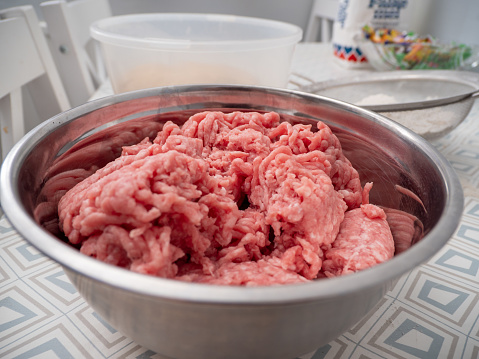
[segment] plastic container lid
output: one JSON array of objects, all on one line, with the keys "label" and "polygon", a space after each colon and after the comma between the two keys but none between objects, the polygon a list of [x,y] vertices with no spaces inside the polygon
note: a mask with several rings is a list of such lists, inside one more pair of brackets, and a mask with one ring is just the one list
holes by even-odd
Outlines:
[{"label": "plastic container lid", "polygon": [[140,48],[153,48],[175,51],[242,51],[287,46],[299,42],[302,37],[302,29],[295,25],[280,21],[257,18],[230,15],[208,14],[156,13],[152,14],[139,14],[116,16],[103,19],[91,24],[91,36],[101,42],[113,45]]}]

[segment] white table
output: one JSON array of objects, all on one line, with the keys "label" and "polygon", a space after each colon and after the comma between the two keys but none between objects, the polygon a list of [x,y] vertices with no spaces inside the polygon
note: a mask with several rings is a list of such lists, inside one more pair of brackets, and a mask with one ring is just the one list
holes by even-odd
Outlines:
[{"label": "white table", "polygon": [[[373,312],[340,337],[315,352],[301,357],[305,359],[335,358],[470,358],[479,356],[479,192],[479,104],[476,103],[466,120],[454,131],[434,144],[449,160],[460,177],[465,193],[465,208],[462,220],[456,232],[447,245],[430,261],[403,276],[392,290],[386,295]],[[67,279],[61,267],[39,253],[13,230],[5,218],[0,220],[0,357],[5,358],[161,358],[161,356],[141,347],[115,330],[90,308]],[[348,70],[334,63],[329,46],[320,44],[301,44],[297,49],[293,63],[294,72],[317,82],[365,70]],[[92,98],[98,98],[112,93],[110,83],[105,83]]]}]

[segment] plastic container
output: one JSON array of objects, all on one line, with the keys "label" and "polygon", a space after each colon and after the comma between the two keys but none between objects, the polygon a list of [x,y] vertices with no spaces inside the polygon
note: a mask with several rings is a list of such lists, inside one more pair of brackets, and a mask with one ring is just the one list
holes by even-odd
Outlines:
[{"label": "plastic container", "polygon": [[101,43],[107,71],[115,93],[125,92],[145,88],[183,84],[240,84],[285,87],[290,73],[291,62],[295,46],[302,39],[302,30],[298,26],[280,21],[229,15],[205,14],[155,13],[117,16],[100,20],[91,25],[91,36]]}]

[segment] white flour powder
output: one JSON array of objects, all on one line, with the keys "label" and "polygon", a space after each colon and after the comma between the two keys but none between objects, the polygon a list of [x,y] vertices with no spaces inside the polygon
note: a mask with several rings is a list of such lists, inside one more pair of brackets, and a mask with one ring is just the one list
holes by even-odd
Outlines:
[{"label": "white flour powder", "polygon": [[381,114],[399,123],[427,139],[431,139],[452,129],[457,125],[458,119],[454,112],[437,107],[428,109],[396,112],[385,112]]},{"label": "white flour powder", "polygon": [[383,94],[373,94],[375,95],[370,95],[356,102],[356,105],[360,106],[375,105],[393,104],[397,104],[399,102],[394,97],[389,95]]},{"label": "white flour powder", "polygon": [[[391,112],[382,112],[381,114],[395,121],[408,128],[414,132],[428,139],[434,138],[454,128],[460,120],[456,114],[452,111],[443,106],[444,107],[436,107],[418,110]],[[397,99],[392,96],[384,94],[376,94],[368,96],[355,103],[359,106],[373,105],[394,104],[399,103]]]}]

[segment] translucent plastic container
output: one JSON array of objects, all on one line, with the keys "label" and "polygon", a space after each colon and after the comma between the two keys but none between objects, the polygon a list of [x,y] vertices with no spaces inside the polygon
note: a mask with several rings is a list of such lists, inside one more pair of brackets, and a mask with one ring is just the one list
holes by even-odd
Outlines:
[{"label": "translucent plastic container", "polygon": [[278,21],[249,17],[209,14],[152,13],[117,16],[104,19],[91,24],[91,36],[101,43],[107,71],[115,93],[119,93],[146,88],[183,84],[240,84],[285,87],[290,73],[291,62],[295,46],[302,39],[302,29],[295,25]]}]

